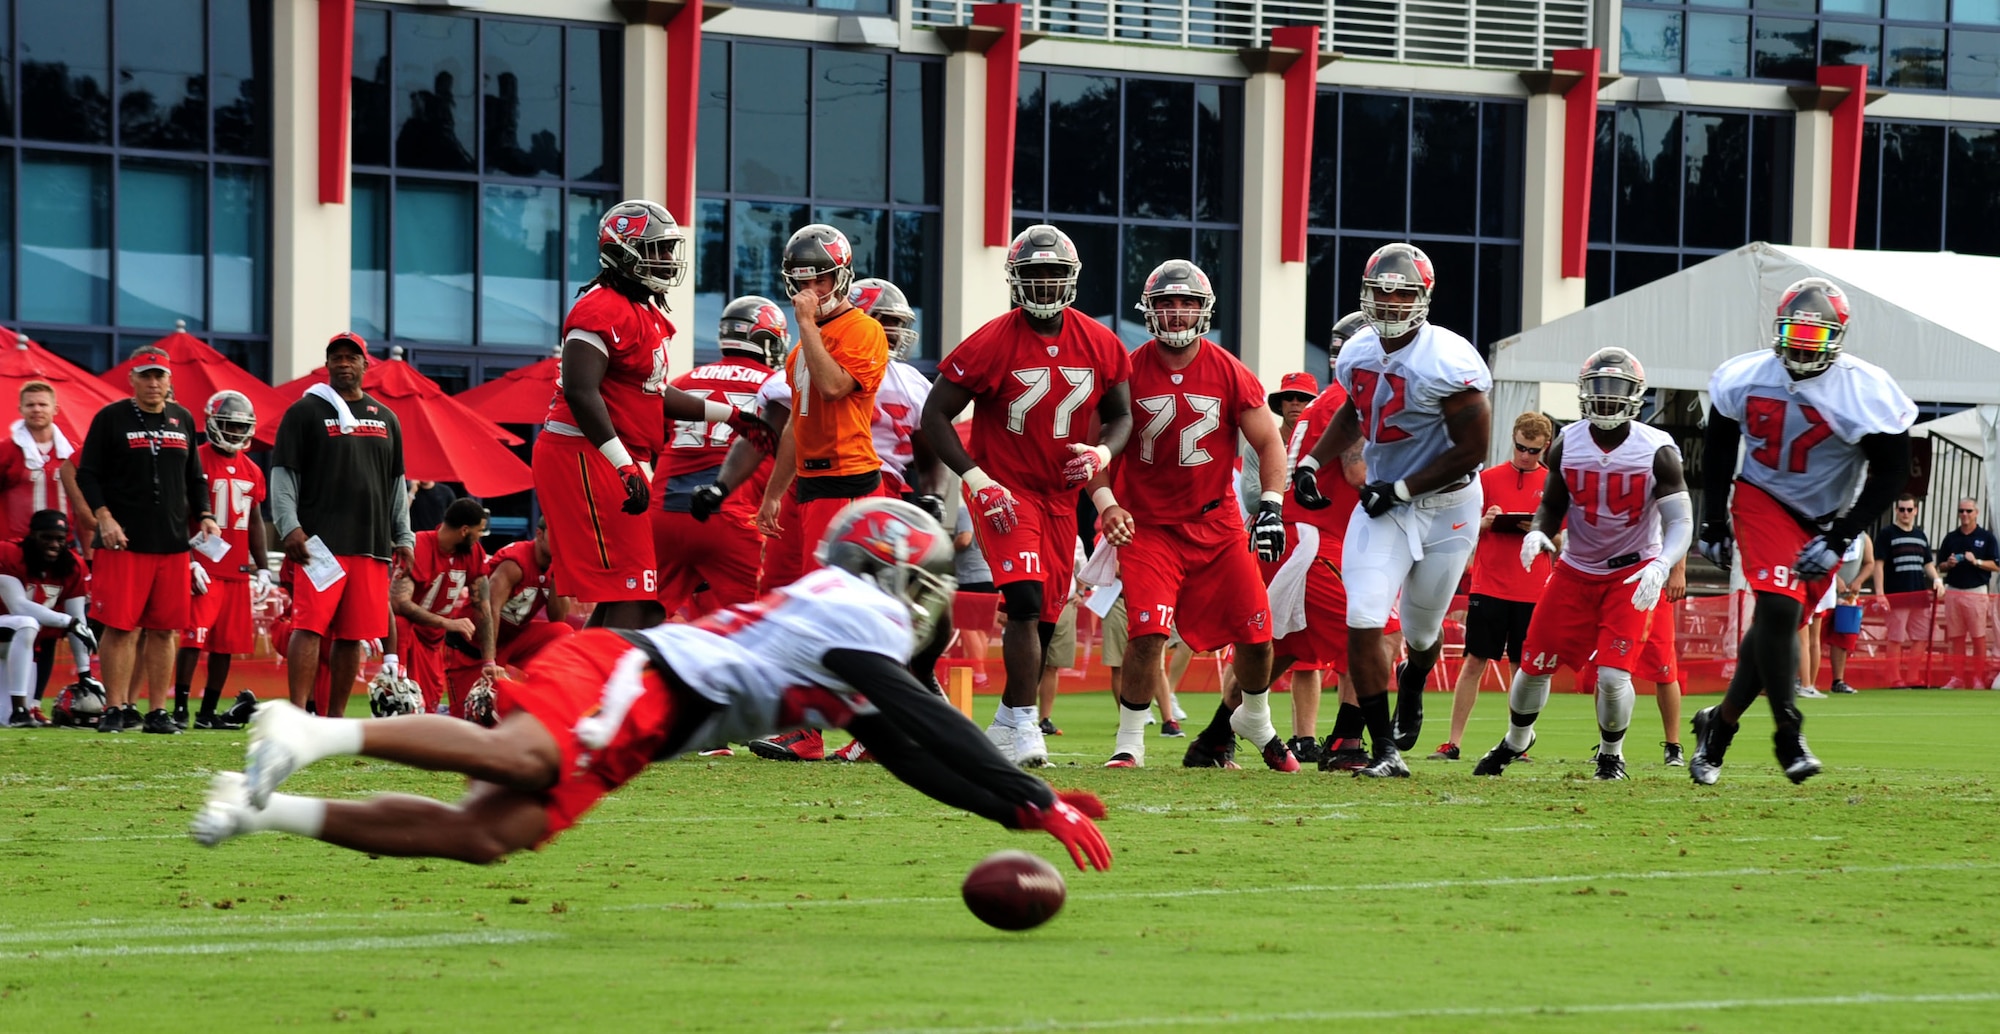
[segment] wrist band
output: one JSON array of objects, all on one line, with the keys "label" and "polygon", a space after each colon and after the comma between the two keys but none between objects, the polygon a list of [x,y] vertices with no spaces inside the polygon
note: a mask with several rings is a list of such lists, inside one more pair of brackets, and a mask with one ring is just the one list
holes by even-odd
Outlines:
[{"label": "wrist band", "polygon": [[1093,490],[1091,494],[1091,500],[1100,513],[1117,506],[1118,504],[1111,488],[1107,486]]},{"label": "wrist band", "polygon": [[978,492],[994,485],[993,479],[977,466],[973,466],[963,473],[962,479],[974,492]]},{"label": "wrist band", "polygon": [[1283,492],[1268,490],[1263,490],[1260,495],[1260,501],[1266,503],[1276,503],[1282,505],[1283,497]]},{"label": "wrist band", "polygon": [[712,400],[705,400],[703,404],[704,412],[704,420],[711,423],[721,423],[727,421],[737,414],[735,408],[725,403]]},{"label": "wrist band", "polygon": [[1297,469],[1301,471],[1316,470],[1320,467],[1320,462],[1315,457],[1308,455],[1298,462]]},{"label": "wrist band", "polygon": [[1398,479],[1393,486],[1395,495],[1399,501],[1407,502],[1411,500],[1412,496],[1407,487],[1406,481],[1402,479]]},{"label": "wrist band", "polygon": [[634,461],[629,452],[622,442],[615,435],[597,447],[600,452],[615,468],[620,468],[634,465]]}]

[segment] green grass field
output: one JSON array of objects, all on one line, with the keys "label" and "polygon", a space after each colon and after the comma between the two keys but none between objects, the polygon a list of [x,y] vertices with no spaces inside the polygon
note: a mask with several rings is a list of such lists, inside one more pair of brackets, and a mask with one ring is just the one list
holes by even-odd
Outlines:
[{"label": "green grass field", "polygon": [[[234,1031],[339,1025],[388,1031],[613,1030],[924,1031],[1234,1029],[1753,1031],[1992,1030],[2000,1026],[1999,695],[1883,692],[1801,703],[1827,775],[1795,788],[1775,770],[1762,706],[1745,723],[1721,785],[1703,789],[1657,762],[1658,718],[1641,698],[1626,784],[1588,780],[1594,724],[1586,697],[1558,696],[1543,721],[1536,759],[1499,780],[1474,780],[1470,763],[1502,730],[1502,698],[1483,696],[1462,763],[1417,762],[1412,780],[1368,783],[1340,775],[1181,770],[1182,741],[1153,738],[1148,770],[1105,772],[1114,716],[1105,695],[1064,696],[1052,781],[1103,795],[1115,868],[1077,874],[1054,841],[943,810],[874,767],[690,759],[656,767],[544,852],[488,868],[367,857],[271,833],[204,850],[183,835],[213,769],[240,766],[242,735],[104,736],[53,730],[0,737],[0,1031]],[[1040,930],[1010,935],[980,926],[957,899],[968,866],[1002,847],[1024,847],[1060,863],[1071,884],[1066,911]],[[349,758],[297,774],[289,790],[347,797],[391,789],[454,797],[457,781]],[[1431,723],[1443,723],[1447,697],[1432,695]]]}]

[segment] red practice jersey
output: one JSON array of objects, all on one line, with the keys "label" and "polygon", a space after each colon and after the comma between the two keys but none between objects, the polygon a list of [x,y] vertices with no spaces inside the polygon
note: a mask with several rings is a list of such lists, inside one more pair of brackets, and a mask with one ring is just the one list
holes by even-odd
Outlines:
[{"label": "red practice jersey", "polygon": [[55,509],[69,516],[69,502],[60,477],[61,468],[74,466],[76,455],[57,463],[52,449],[42,450],[43,464],[34,470],[28,467],[24,451],[10,440],[0,438],[0,540],[17,542],[27,535],[31,516],[43,509]]},{"label": "red practice jersey", "polygon": [[[486,571],[487,559],[482,546],[476,541],[472,542],[470,550],[462,554],[447,554],[439,547],[437,530],[416,533],[414,551],[415,563],[408,573],[415,584],[414,602],[419,606],[446,619],[474,618],[472,583]],[[444,630],[411,623],[416,635],[426,643],[435,647],[444,640]]]},{"label": "red practice jersey", "polygon": [[[581,339],[601,349],[610,360],[600,388],[614,431],[636,461],[651,462],[663,448],[662,387],[666,380],[668,343],[676,329],[656,303],[634,303],[613,289],[594,285],[574,303],[565,321],[562,340]],[[547,419],[578,427],[558,382]]]},{"label": "red practice jersey", "polygon": [[[1505,600],[1530,603],[1539,601],[1552,570],[1552,558],[1546,552],[1537,556],[1532,570],[1521,567],[1520,554],[1526,531],[1514,532],[1488,529],[1480,533],[1471,569],[1470,592]],[[1485,470],[1480,475],[1485,508],[1500,507],[1502,513],[1534,513],[1539,507],[1548,474],[1546,466],[1524,472],[1509,462]]]},{"label": "red practice jersey", "polygon": [[503,643],[509,640],[545,608],[549,595],[549,573],[538,561],[534,541],[520,540],[502,548],[488,558],[485,569],[489,577],[506,561],[512,561],[520,567],[521,575],[508,599],[500,603],[496,633],[497,641]]},{"label": "red practice jersey", "polygon": [[[88,599],[89,571],[82,558],[71,551],[71,562],[69,575],[60,581],[52,581],[43,576],[32,576],[28,571],[21,545],[13,541],[0,541],[0,574],[17,578],[23,583],[30,601],[53,610],[64,611],[63,602],[69,599]],[[44,627],[39,632],[38,639],[51,639],[61,634],[59,629]]]},{"label": "red practice jersey", "polygon": [[[1069,444],[1098,444],[1091,428],[1103,392],[1131,378],[1132,365],[1122,342],[1105,326],[1073,309],[1065,312],[1056,338],[1045,338],[1030,329],[1023,311],[1015,309],[984,324],[940,362],[940,377],[968,389],[978,401],[972,420],[970,454],[985,472],[1011,491],[1051,496],[1074,490],[1065,481],[1062,468],[1073,456]],[[1222,453],[1233,454],[1234,444],[1225,443]]]},{"label": "red practice jersey", "polygon": [[266,479],[257,465],[241,453],[224,453],[212,444],[203,444],[197,450],[210,490],[212,511],[229,548],[220,561],[211,561],[197,550],[192,555],[208,572],[213,580],[246,581],[252,576],[240,568],[246,564],[263,567],[265,558],[250,556],[249,528],[251,520],[258,520],[258,505],[266,499]]},{"label": "red practice jersey", "polygon": [[[1285,501],[1285,516],[1288,521],[1312,525],[1320,531],[1322,538],[1321,555],[1328,555],[1328,542],[1337,553],[1359,497],[1358,490],[1346,482],[1339,457],[1321,466],[1316,479],[1319,490],[1331,503],[1322,510],[1310,510],[1298,504],[1292,488],[1288,485]],[[1293,467],[1312,450],[1331,425],[1335,415],[1348,399],[1345,391],[1337,383],[1329,385],[1302,413],[1295,424],[1292,439],[1288,446],[1288,458]]]},{"label": "red practice jersey", "polygon": [[1222,348],[1205,339],[1192,346],[1197,353],[1184,369],[1170,369],[1167,349],[1153,340],[1131,354],[1131,388],[1135,426],[1133,440],[1113,463],[1113,483],[1120,502],[1140,524],[1165,525],[1217,519],[1236,524],[1240,518],[1233,493],[1241,413],[1268,405],[1263,387],[1246,366]]},{"label": "red practice jersey", "polygon": [[[707,470],[720,466],[727,454],[734,432],[727,424],[677,420],[668,422],[666,429],[666,447],[656,466],[656,480]],[[771,368],[756,360],[726,355],[717,361],[700,366],[672,382],[673,386],[703,399],[726,403],[735,409],[751,409],[758,389],[772,374]]]}]

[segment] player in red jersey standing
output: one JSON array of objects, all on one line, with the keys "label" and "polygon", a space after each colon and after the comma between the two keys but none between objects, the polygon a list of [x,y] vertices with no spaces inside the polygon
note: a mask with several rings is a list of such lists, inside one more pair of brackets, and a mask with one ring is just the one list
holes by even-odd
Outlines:
[{"label": "player in red jersey standing", "polygon": [[[1127,673],[1119,690],[1120,720],[1113,754],[1106,767],[1142,767],[1147,711],[1166,682],[1161,660],[1168,635],[1176,632],[1197,653],[1234,643],[1234,673],[1244,701],[1225,722],[1229,728],[1258,746],[1269,768],[1294,773],[1299,765],[1271,724],[1268,699],[1271,631],[1269,606],[1257,559],[1275,560],[1284,552],[1284,448],[1262,386],[1239,360],[1205,338],[1217,300],[1207,275],[1190,261],[1175,259],[1156,267],[1144,284],[1140,305],[1153,339],[1132,353],[1129,387],[1137,411],[1145,416],[1136,448],[1125,452],[1088,484],[1108,542],[1117,547],[1128,615]],[[1239,433],[1259,455],[1261,493],[1248,540],[1232,494],[1234,449]]]},{"label": "player in red jersey standing", "polygon": [[265,476],[242,452],[251,444],[257,420],[251,401],[239,392],[227,390],[214,393],[205,407],[205,434],[209,441],[198,449],[212,498],[212,508],[228,550],[217,561],[198,551],[193,552],[193,595],[189,627],[183,631],[175,672],[175,720],[186,724],[194,668],[203,653],[207,653],[207,675],[199,712],[192,721],[195,729],[228,730],[239,725],[215,712],[236,654],[248,654],[254,649],[251,590],[253,581],[268,585],[266,528],[258,508],[267,496]]},{"label": "player in red jersey standing", "polygon": [[769,448],[769,428],[727,403],[701,399],[665,385],[668,344],[675,330],[665,310],[664,295],[686,275],[685,236],[665,209],[651,201],[632,200],[611,207],[599,225],[600,274],[584,290],[564,322],[559,382],[542,435],[536,439],[533,461],[536,494],[549,523],[557,582],[579,599],[597,604],[589,622],[608,627],[645,627],[661,619],[653,541],[648,513],[651,494],[649,467],[663,447],[664,417],[725,424]]},{"label": "player in red jersey standing", "polygon": [[[1005,269],[1015,309],[986,323],[946,356],[923,412],[922,429],[942,460],[963,478],[965,500],[975,511],[975,531],[1003,598],[1006,686],[988,736],[1020,765],[1041,766],[1048,759],[1036,701],[1043,657],[1072,588],[1077,491],[1122,451],[1132,430],[1129,357],[1118,337],[1091,317],[1071,311],[1081,264],[1072,241],[1053,225],[1037,224],[1024,229],[1010,244]],[[970,449],[962,447],[951,421],[975,400]],[[1102,425],[1092,443],[1092,418]]]},{"label": "player in red jersey standing", "polygon": [[[770,472],[770,458],[758,450],[759,462],[749,480],[760,492],[742,494],[732,501],[717,479],[735,436],[730,426],[699,421],[673,421],[652,488],[660,500],[651,517],[659,578],[659,601],[669,616],[688,603],[699,583],[709,586],[708,609],[748,602],[756,597],[763,543],[755,526],[755,503]],[[769,379],[787,344],[787,322],[782,309],[770,299],[752,295],[733,300],[724,309],[717,328],[720,358],[674,380],[674,386],[693,395],[741,410],[752,409],[759,387]]]},{"label": "player in red jersey standing", "polygon": [[[494,677],[504,673],[493,664],[491,616],[487,603],[486,555],[480,543],[487,530],[488,513],[476,499],[461,498],[450,504],[438,529],[417,533],[410,567],[396,572],[392,581],[390,603],[396,618],[390,664],[398,652],[407,672],[423,691],[425,710],[438,712],[446,690],[447,653],[474,653]],[[463,700],[454,696],[450,706],[462,711]]]},{"label": "player in red jersey standing", "polygon": [[1622,747],[1636,697],[1632,674],[1641,657],[1653,615],[1672,571],[1693,539],[1693,517],[1677,445],[1668,434],[1638,420],[1645,398],[1645,375],[1637,359],[1620,347],[1605,347],[1588,357],[1578,378],[1582,419],[1563,428],[1545,455],[1550,472],[1533,523],[1517,553],[1522,570],[1531,570],[1544,554],[1556,554],[1555,536],[1561,531],[1567,536],[1542,597],[1534,608],[1509,696],[1510,725],[1504,739],[1476,763],[1474,775],[1498,776],[1534,744],[1534,722],[1547,703],[1551,676],[1563,665],[1579,672],[1594,660],[1596,672],[1595,700],[1600,737],[1595,776],[1599,780],[1627,779]]},{"label": "player in red jersey standing", "polygon": [[1909,429],[1916,417],[1915,404],[1884,370],[1841,351],[1850,308],[1840,287],[1822,278],[1807,278],[1788,287],[1777,309],[1771,347],[1735,357],[1717,369],[1710,382],[1711,407],[1704,441],[1704,520],[1699,542],[1702,555],[1725,570],[1739,549],[1742,573],[1756,597],[1751,623],[1742,640],[1736,669],[1722,703],[1696,712],[1692,723],[1696,742],[1688,767],[1692,780],[1714,784],[1741,717],[1761,692],[1767,697],[1777,726],[1773,739],[1779,764],[1796,784],[1822,770],[1802,737],[1802,717],[1793,705],[1798,632],[1807,602],[1819,599],[1850,542],[1903,491],[1910,467]]}]

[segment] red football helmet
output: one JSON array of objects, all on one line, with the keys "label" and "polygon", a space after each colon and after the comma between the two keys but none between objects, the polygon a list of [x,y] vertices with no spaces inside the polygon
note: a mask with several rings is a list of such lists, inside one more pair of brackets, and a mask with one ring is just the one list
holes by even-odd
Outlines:
[{"label": "red football helmet", "polygon": [[684,256],[687,238],[664,206],[645,200],[627,200],[612,206],[600,221],[599,242],[600,265],[652,294],[660,295],[683,282],[689,265]]},{"label": "red football helmet", "polygon": [[[1421,249],[1407,243],[1395,243],[1384,246],[1373,253],[1364,268],[1360,308],[1382,339],[1396,338],[1411,332],[1425,321],[1434,281],[1434,271],[1431,262]],[[1414,298],[1382,297],[1392,293],[1414,292]]]},{"label": "red football helmet", "polygon": [[783,309],[770,299],[753,294],[732,300],[724,309],[719,321],[718,342],[721,351],[746,353],[761,358],[769,365],[776,368],[788,348],[788,323]]},{"label": "red football helmet", "polygon": [[868,580],[910,608],[915,647],[926,645],[951,605],[956,590],[952,537],[922,509],[901,500],[877,497],[858,501],[844,508],[829,527],[816,551],[823,566],[840,568]]},{"label": "red football helmet", "polygon": [[1789,371],[1800,377],[1813,376],[1831,367],[1841,353],[1845,329],[1850,313],[1847,299],[1840,287],[1823,278],[1814,277],[1801,280],[1787,288],[1779,304],[1774,322],[1773,348]]},{"label": "red football helmet", "polygon": [[1052,225],[1036,224],[1023,229],[1011,242],[1004,264],[1012,303],[1037,319],[1052,319],[1075,302],[1081,264],[1078,252],[1068,236]]},{"label": "red football helmet", "polygon": [[920,337],[916,328],[917,316],[903,292],[891,282],[878,278],[866,278],[855,281],[849,295],[850,304],[874,318],[883,326],[889,347],[889,359],[903,362],[913,351]]},{"label": "red football helmet", "polygon": [[819,300],[818,316],[823,317],[831,313],[847,295],[853,279],[853,249],[847,237],[838,229],[827,224],[815,223],[804,226],[792,235],[783,251],[781,275],[788,292],[794,296],[823,276],[833,273],[835,280],[832,291]]}]

